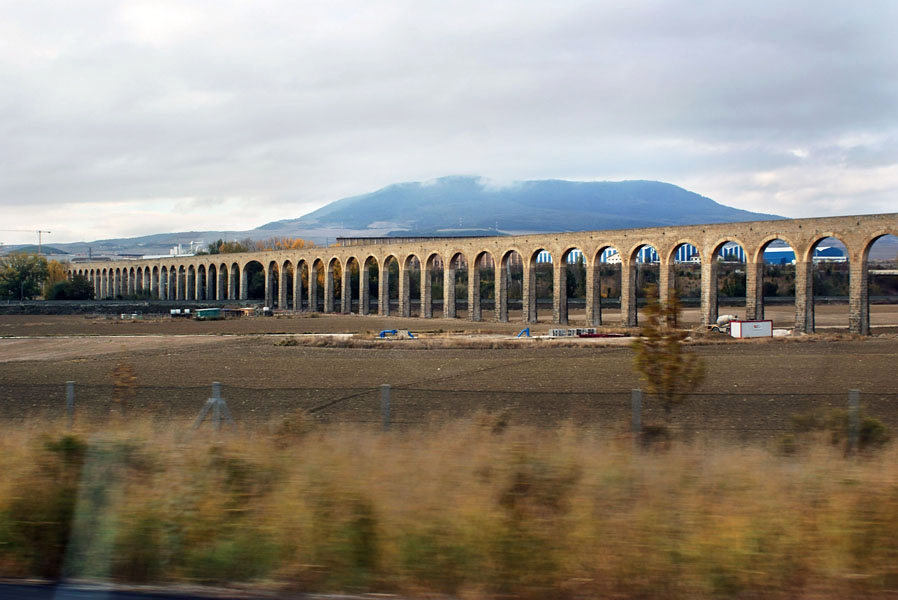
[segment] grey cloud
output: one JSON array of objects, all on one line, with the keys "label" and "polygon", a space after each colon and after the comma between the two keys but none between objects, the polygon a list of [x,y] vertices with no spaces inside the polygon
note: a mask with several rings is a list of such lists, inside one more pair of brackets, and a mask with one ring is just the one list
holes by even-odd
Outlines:
[{"label": "grey cloud", "polygon": [[[222,197],[251,197],[261,213],[288,219],[320,203],[397,181],[473,172],[504,180],[555,177],[598,179],[635,177],[698,182],[723,171],[732,176],[722,195],[739,198],[759,172],[799,173],[806,168],[874,169],[895,163],[898,45],[891,30],[898,17],[898,5],[886,1],[867,3],[863,9],[807,2],[677,3],[650,1],[627,3],[456,3],[452,5],[400,2],[374,7],[368,3],[220,2],[173,4],[133,2],[26,3],[7,6],[0,37],[13,40],[0,48],[0,202],[12,208],[25,197],[30,204],[133,201],[183,197],[210,202]],[[816,196],[798,195],[808,214],[822,213],[841,201],[822,192]],[[847,149],[836,142],[848,136],[862,141]],[[780,181],[782,194],[800,186]],[[883,205],[874,193],[869,206]]]}]

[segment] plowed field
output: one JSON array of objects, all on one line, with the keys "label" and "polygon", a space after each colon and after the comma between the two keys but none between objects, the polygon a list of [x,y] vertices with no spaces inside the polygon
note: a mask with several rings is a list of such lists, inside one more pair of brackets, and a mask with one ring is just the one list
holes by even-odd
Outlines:
[{"label": "plowed field", "polygon": [[[17,420],[26,417],[60,418],[64,414],[66,381],[76,381],[76,419],[104,418],[111,412],[185,423],[202,408],[213,381],[221,381],[227,402],[239,425],[266,427],[300,411],[312,410],[305,418],[329,423],[381,421],[379,385],[391,385],[392,419],[397,426],[413,426],[482,411],[518,424],[551,425],[567,421],[577,426],[621,432],[630,426],[631,389],[643,387],[632,368],[632,351],[622,340],[591,340],[577,347],[552,347],[535,340],[501,348],[522,324],[471,323],[461,320],[427,320],[348,316],[263,318],[213,322],[161,319],[129,322],[76,316],[0,316],[0,418]],[[849,389],[860,389],[867,410],[898,428],[898,335],[885,331],[867,339],[829,332],[800,339],[752,341],[718,338],[691,348],[707,362],[707,379],[699,392],[674,414],[674,423],[685,430],[715,432],[742,438],[765,436],[791,429],[791,415],[846,407]],[[370,347],[317,347],[280,345],[293,334],[358,333],[370,340],[381,329],[407,328],[420,333],[423,341],[389,341]],[[817,307],[818,323],[840,319],[842,307]],[[645,422],[661,418],[656,401],[644,398]],[[875,316],[886,324],[898,324],[898,310],[876,311]],[[468,347],[472,339],[497,347]],[[540,324],[533,333],[544,333],[551,325]]]}]

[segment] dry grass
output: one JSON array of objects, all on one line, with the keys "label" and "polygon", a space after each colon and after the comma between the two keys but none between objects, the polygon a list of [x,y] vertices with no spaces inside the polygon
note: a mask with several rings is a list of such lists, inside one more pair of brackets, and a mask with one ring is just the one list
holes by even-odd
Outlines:
[{"label": "dry grass", "polygon": [[366,337],[358,336],[336,335],[294,336],[275,342],[277,346],[323,347],[342,348],[385,349],[383,348],[416,350],[427,349],[466,349],[539,348],[575,348],[587,345],[598,345],[604,343],[602,338],[585,339],[577,338],[550,338],[544,337],[514,338],[492,334],[485,337],[476,337],[469,332],[449,333],[416,333],[414,339],[402,339],[378,338],[373,333]]},{"label": "dry grass", "polygon": [[151,422],[69,434],[35,423],[0,435],[0,576],[100,576],[126,581],[226,582],[251,580],[263,587],[309,591],[373,591],[410,594],[446,594],[460,597],[595,598],[840,598],[884,594],[898,588],[898,456],[895,448],[850,460],[826,444],[810,443],[787,457],[764,448],[690,444],[660,452],[634,450],[630,439],[599,439],[570,427],[552,431],[505,427],[501,415],[485,415],[442,427],[387,434],[361,428],[318,428],[300,415],[272,426],[271,436],[153,429]]},{"label": "dry grass", "polygon": [[[839,332],[819,331],[812,334],[793,334],[780,337],[747,338],[741,339],[733,338],[728,334],[707,331],[705,327],[697,327],[692,329],[688,344],[693,345],[756,344],[785,344],[808,343],[828,343],[852,341],[864,341],[871,337],[847,332]],[[895,333],[881,333],[874,337],[889,338],[897,338]]]},{"label": "dry grass", "polygon": [[[380,349],[386,348],[415,350],[428,349],[469,349],[473,350],[519,348],[578,348],[622,343],[619,338],[551,338],[545,337],[517,338],[489,334],[479,337],[480,332],[468,332],[443,333],[435,332],[415,333],[415,339],[379,339],[373,331],[365,335],[326,335],[292,336],[274,343],[278,346],[323,347],[340,348]],[[747,345],[813,343],[827,343],[851,341],[862,341],[869,338],[856,334],[837,332],[830,332],[770,338],[735,339],[726,334],[708,332],[703,328],[694,328],[685,344],[692,346],[711,346],[737,344]],[[601,332],[633,336],[638,334],[638,330],[622,328],[603,328]],[[882,334],[878,337],[895,337],[895,334]]]}]

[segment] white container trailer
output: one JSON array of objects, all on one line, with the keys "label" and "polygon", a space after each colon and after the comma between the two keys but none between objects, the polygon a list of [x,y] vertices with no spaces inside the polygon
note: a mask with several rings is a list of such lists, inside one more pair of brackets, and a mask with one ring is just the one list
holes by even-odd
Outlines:
[{"label": "white container trailer", "polygon": [[772,320],[733,320],[729,323],[731,336],[735,338],[772,337]]},{"label": "white container trailer", "polygon": [[577,337],[584,334],[591,335],[595,335],[597,332],[596,328],[570,328],[566,329],[550,329],[548,335],[551,337]]}]

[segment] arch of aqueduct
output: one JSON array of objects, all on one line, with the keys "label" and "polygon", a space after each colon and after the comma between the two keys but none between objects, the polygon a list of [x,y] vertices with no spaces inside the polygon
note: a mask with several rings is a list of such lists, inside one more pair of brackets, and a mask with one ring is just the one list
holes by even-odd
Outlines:
[{"label": "arch of aqueduct", "polygon": [[[410,316],[410,268],[417,258],[420,277],[421,318],[432,318],[432,272],[435,261],[444,264],[443,317],[456,317],[454,265],[461,256],[468,266],[468,318],[477,322],[483,318],[478,282],[483,263],[502,273],[516,251],[523,264],[523,321],[536,322],[537,313],[535,268],[539,252],[548,251],[553,258],[553,323],[567,324],[566,256],[575,249],[583,253],[586,270],[586,323],[597,324],[600,318],[597,285],[601,254],[609,247],[617,250],[621,258],[621,325],[636,325],[636,257],[641,246],[652,245],[660,259],[660,301],[667,301],[674,281],[674,258],[677,248],[686,242],[697,248],[701,261],[701,311],[703,324],[713,323],[717,317],[717,260],[712,260],[724,244],[735,241],[744,249],[746,273],[746,316],[750,319],[763,317],[762,271],[764,248],[776,238],[788,242],[795,252],[795,328],[799,331],[814,331],[812,251],[820,241],[830,236],[844,242],[850,263],[849,330],[864,334],[869,333],[868,292],[868,253],[874,241],[885,235],[898,235],[898,213],[887,214],[544,234],[503,237],[380,239],[376,243],[276,251],[70,264],[69,275],[83,274],[92,282],[99,298],[146,291],[163,300],[234,300],[247,298],[247,266],[254,261],[262,265],[265,274],[266,304],[299,311],[305,306],[318,310],[317,277],[309,277],[303,290],[303,277],[293,277],[292,306],[288,306],[288,267],[299,273],[325,272],[323,312],[335,312],[334,273],[338,264],[342,273],[340,311],[347,314],[351,310],[350,264],[379,267],[377,314],[389,315],[389,272],[382,267],[393,258],[399,265],[399,316]],[[508,321],[507,277],[495,278],[495,320]],[[369,278],[359,277],[358,312],[369,314]]]}]

